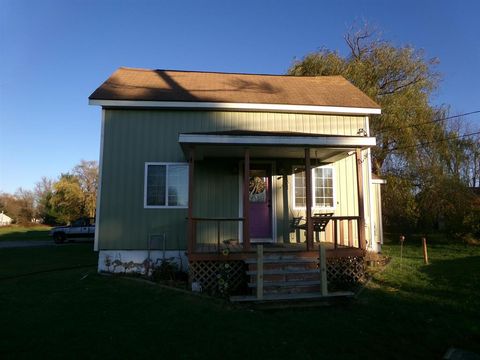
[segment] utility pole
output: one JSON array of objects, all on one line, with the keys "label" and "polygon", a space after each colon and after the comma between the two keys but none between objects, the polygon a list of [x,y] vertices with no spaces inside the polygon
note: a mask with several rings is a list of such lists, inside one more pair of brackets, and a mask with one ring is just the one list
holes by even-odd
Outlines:
[{"label": "utility pole", "polygon": [[[476,148],[474,151],[473,167],[474,165],[473,170],[472,187],[474,188],[476,187],[477,177],[477,173],[479,172],[480,164],[479,152]],[[480,185],[480,180],[479,182],[479,187]],[[477,160],[478,158],[478,162]]]}]

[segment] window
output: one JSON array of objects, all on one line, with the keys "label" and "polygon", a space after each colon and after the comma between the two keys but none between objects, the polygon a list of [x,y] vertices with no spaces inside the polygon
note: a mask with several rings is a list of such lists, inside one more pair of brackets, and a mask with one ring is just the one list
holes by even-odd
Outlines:
[{"label": "window", "polygon": [[[324,166],[320,167],[312,168],[312,203],[314,208],[333,208],[335,203],[333,181],[333,168],[330,166]],[[304,167],[294,167],[293,184],[294,189],[293,200],[294,208],[305,208],[306,204],[306,192],[305,183],[306,181]]]},{"label": "window", "polygon": [[148,208],[186,208],[188,205],[188,165],[184,163],[145,163],[145,193],[144,206]]},{"label": "window", "polygon": [[329,167],[318,167],[313,169],[313,173],[312,180],[314,187],[314,193],[313,191],[314,199],[313,203],[315,207],[326,208],[330,208],[334,207],[333,184],[333,168]]},{"label": "window", "polygon": [[305,173],[304,168],[295,168],[294,171],[294,207],[303,207],[303,209],[306,205],[306,200]]},{"label": "window", "polygon": [[85,219],[81,218],[82,219],[78,219],[71,224],[72,227],[83,227],[87,226],[86,221]]}]

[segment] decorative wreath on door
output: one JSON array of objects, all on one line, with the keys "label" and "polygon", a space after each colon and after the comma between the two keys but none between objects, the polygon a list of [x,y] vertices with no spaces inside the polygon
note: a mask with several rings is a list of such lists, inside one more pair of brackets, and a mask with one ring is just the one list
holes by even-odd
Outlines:
[{"label": "decorative wreath on door", "polygon": [[266,201],[266,187],[265,178],[257,176],[253,176],[255,177],[250,177],[249,184],[249,198],[251,202],[262,202]]}]

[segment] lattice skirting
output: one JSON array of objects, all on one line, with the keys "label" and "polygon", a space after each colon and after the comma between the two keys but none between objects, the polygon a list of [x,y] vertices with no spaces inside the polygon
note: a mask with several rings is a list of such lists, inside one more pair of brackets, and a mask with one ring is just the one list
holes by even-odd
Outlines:
[{"label": "lattice skirting", "polygon": [[201,288],[199,290],[213,294],[218,294],[231,295],[243,291],[246,286],[247,281],[246,272],[246,264],[242,261],[190,261],[189,272],[192,288]]},{"label": "lattice skirting", "polygon": [[[248,292],[246,286],[248,279],[246,275],[247,267],[243,261],[218,261],[211,260],[207,261],[191,261],[189,268],[189,276],[192,284],[192,288],[215,295],[226,295],[239,294]],[[365,272],[364,261],[364,257],[342,257],[327,259],[327,278],[329,283],[356,283],[364,280]]]},{"label": "lattice skirting", "polygon": [[364,280],[365,274],[364,257],[347,257],[331,258],[327,259],[327,276],[328,282],[333,283],[355,283]]}]

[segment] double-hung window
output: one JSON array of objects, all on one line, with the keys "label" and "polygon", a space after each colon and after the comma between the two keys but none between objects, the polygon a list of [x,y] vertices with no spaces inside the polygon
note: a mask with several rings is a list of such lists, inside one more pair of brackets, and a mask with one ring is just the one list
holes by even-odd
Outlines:
[{"label": "double-hung window", "polygon": [[[314,208],[327,209],[331,209],[335,207],[334,186],[334,174],[333,167],[329,166],[318,167],[312,168],[312,204]],[[294,168],[293,183],[294,192],[293,193],[293,202],[294,208],[306,208],[306,189],[305,172],[304,167],[298,166]]]},{"label": "double-hung window", "polygon": [[144,208],[184,208],[188,207],[188,164],[184,163],[145,163],[145,177]]}]

